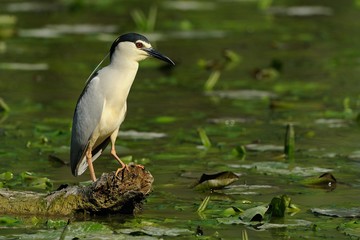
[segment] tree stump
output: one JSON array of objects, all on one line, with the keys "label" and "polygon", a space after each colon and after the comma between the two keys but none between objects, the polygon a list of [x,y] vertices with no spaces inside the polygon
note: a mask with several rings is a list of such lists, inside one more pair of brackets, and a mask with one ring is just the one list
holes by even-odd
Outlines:
[{"label": "tree stump", "polygon": [[115,172],[105,173],[95,182],[87,186],[69,186],[46,195],[47,194],[25,191],[16,191],[0,189],[0,214],[30,215],[50,215],[67,216],[79,213],[87,213],[99,215],[113,213],[133,214],[142,209],[142,204],[146,197],[152,191],[153,176],[147,171],[138,166],[133,165],[129,165],[129,171],[124,170],[115,177]]}]

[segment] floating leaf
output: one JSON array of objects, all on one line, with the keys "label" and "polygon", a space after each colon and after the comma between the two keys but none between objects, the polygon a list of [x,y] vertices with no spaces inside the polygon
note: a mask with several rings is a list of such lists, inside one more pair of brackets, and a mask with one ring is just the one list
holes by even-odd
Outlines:
[{"label": "floating leaf", "polygon": [[234,216],[241,214],[243,211],[244,213],[244,211],[238,208],[233,206],[233,207],[228,208],[223,211],[223,215],[227,217]]},{"label": "floating leaf", "polygon": [[261,80],[271,80],[276,79],[279,75],[279,71],[273,68],[269,67],[268,68],[264,68],[260,69],[259,68],[254,70],[253,74],[256,79]]},{"label": "floating leaf", "polygon": [[347,235],[353,237],[355,237],[360,238],[360,221],[358,220],[354,220],[356,221],[345,222],[347,223],[343,223],[338,227],[338,231],[339,230],[343,232]]},{"label": "floating leaf", "polygon": [[259,162],[251,164],[247,164],[239,165],[239,167],[247,169],[253,169],[259,172],[270,174],[290,175],[301,176],[313,176],[320,173],[331,172],[332,170],[330,169],[322,168],[314,166],[312,167],[290,167],[290,164],[281,162],[272,162],[268,161],[270,162]]},{"label": "floating leaf", "polygon": [[268,206],[257,206],[246,210],[240,215],[240,219],[246,222],[251,222],[255,221],[257,222],[261,222],[265,220],[265,216],[268,209]]},{"label": "floating leaf", "polygon": [[329,209],[313,208],[312,207],[311,212],[316,215],[322,215],[330,217],[352,218],[359,218],[360,216],[360,209],[359,207],[356,207],[352,208],[337,208]]},{"label": "floating leaf", "polygon": [[203,174],[200,179],[199,182],[195,185],[196,189],[220,189],[225,187],[231,184],[239,179],[237,175],[232,172],[228,171],[218,173],[214,174]]},{"label": "floating leaf", "polygon": [[123,138],[140,139],[148,140],[160,138],[163,138],[167,136],[168,135],[164,133],[148,132],[141,132],[133,130],[128,130],[130,131],[120,131],[118,135],[122,137]]},{"label": "floating leaf", "polygon": [[305,179],[305,180],[301,182],[305,185],[316,187],[320,187],[327,188],[335,189],[336,187],[337,180],[336,179],[331,173],[327,172],[325,173],[316,178],[311,178]]},{"label": "floating leaf", "polygon": [[272,145],[270,144],[248,144],[245,146],[247,150],[252,151],[257,151],[261,152],[268,151],[282,151],[284,150],[283,146]]},{"label": "floating leaf", "polygon": [[160,123],[171,123],[176,121],[176,118],[175,117],[167,116],[160,116],[156,118],[155,117],[155,122]]},{"label": "floating leaf", "polygon": [[44,63],[7,63],[3,62],[5,63],[0,63],[0,69],[11,70],[15,70],[30,71],[34,71],[47,70],[48,68],[48,64]]},{"label": "floating leaf", "polygon": [[20,174],[20,178],[25,185],[31,187],[41,189],[51,189],[53,185],[49,178],[43,177],[36,176],[34,173],[28,172],[24,172]]},{"label": "floating leaf", "polygon": [[312,225],[312,222],[304,220],[298,219],[294,219],[296,220],[291,220],[287,222],[289,223],[275,223],[267,222],[260,226],[256,226],[257,229],[267,230],[272,229],[276,229],[285,228],[290,229],[292,228],[298,230],[300,226],[301,227],[307,227],[307,228]]},{"label": "floating leaf", "polygon": [[17,223],[19,223],[19,220],[15,218],[8,216],[1,216],[0,219],[0,225],[3,225],[12,226]]},{"label": "floating leaf", "polygon": [[13,179],[13,173],[9,172],[3,172],[5,173],[1,173],[0,176],[0,180],[4,181],[8,181],[12,179]]},{"label": "floating leaf", "polygon": [[270,92],[258,90],[224,90],[222,91],[215,91],[207,92],[206,95],[209,96],[217,96],[221,98],[239,99],[248,100],[254,100],[259,99],[259,100],[272,98],[276,97],[276,95]]},{"label": "floating leaf", "polygon": [[333,118],[329,119],[322,119],[324,118],[315,120],[315,123],[321,125],[326,125],[330,128],[336,128],[347,127],[349,125],[349,121],[342,119],[337,119]]},{"label": "floating leaf", "polygon": [[300,6],[282,7],[278,6],[276,7],[272,7],[268,8],[268,11],[272,14],[279,15],[283,15],[301,17],[322,16],[329,16],[333,14],[333,10],[329,7],[321,6]]},{"label": "floating leaf", "polygon": [[63,220],[54,220],[50,219],[46,221],[46,225],[49,229],[50,228],[56,229],[65,227],[67,225],[67,221]]},{"label": "floating leaf", "polygon": [[125,229],[120,229],[119,232],[133,236],[157,236],[155,237],[166,236],[174,237],[181,236],[186,236],[194,234],[194,232],[187,229],[177,228],[171,228],[156,226],[145,226],[141,228]]}]

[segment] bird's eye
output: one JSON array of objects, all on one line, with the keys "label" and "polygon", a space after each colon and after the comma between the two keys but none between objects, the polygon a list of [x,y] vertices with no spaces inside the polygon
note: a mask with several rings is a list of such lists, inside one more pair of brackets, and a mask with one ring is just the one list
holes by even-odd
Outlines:
[{"label": "bird's eye", "polygon": [[142,48],[143,47],[143,43],[139,42],[136,42],[135,44],[137,48]]}]

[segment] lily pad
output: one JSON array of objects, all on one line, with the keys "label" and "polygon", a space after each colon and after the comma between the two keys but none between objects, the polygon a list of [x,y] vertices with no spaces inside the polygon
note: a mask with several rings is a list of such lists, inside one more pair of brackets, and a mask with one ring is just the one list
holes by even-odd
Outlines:
[{"label": "lily pad", "polygon": [[259,172],[269,174],[291,175],[298,176],[304,176],[302,177],[318,175],[320,173],[331,172],[332,170],[330,169],[322,168],[314,166],[312,167],[291,167],[290,164],[281,162],[256,162],[258,163],[240,165],[237,167],[248,169],[253,169]]},{"label": "lily pad", "polygon": [[284,151],[284,147],[282,146],[267,144],[248,144],[244,146],[246,147],[246,149],[250,151],[257,151],[261,152],[270,151]]},{"label": "lily pad", "polygon": [[38,71],[42,70],[43,71],[48,69],[48,64],[46,63],[14,63],[16,62],[10,63],[1,63],[0,65],[0,69],[9,70],[13,70],[32,71]]},{"label": "lily pad", "polygon": [[282,224],[276,223],[264,223],[264,224],[257,227],[257,229],[267,230],[271,229],[286,228],[293,228],[298,229],[298,227],[308,227],[312,225],[312,222],[300,219],[293,219],[295,220],[290,220],[286,222],[288,223],[280,223]]},{"label": "lily pad", "polygon": [[43,28],[31,29],[20,29],[18,34],[22,37],[27,37],[50,38],[57,38],[67,34],[76,34],[81,35],[101,33],[114,33],[118,28],[114,25],[105,25],[83,24],[73,24],[71,25],[61,24],[58,25],[48,25]]},{"label": "lily pad", "polygon": [[4,187],[12,188],[17,187],[27,187],[36,189],[51,190],[53,185],[49,178],[43,177],[37,176],[37,175],[31,172],[23,172],[18,175],[12,177],[12,173],[6,172],[8,173],[4,173],[4,178],[7,178],[7,180],[3,180],[3,183]]},{"label": "lily pad", "polygon": [[127,131],[120,131],[118,135],[122,138],[139,139],[149,140],[154,139],[167,137],[167,134],[163,133],[151,132],[141,132],[134,130],[129,130]]},{"label": "lily pad", "polygon": [[359,151],[355,151],[351,153],[348,157],[353,160],[360,161],[360,151],[358,150]]},{"label": "lily pad", "polygon": [[226,90],[228,91],[222,90],[224,91],[216,91],[206,92],[207,97],[208,96],[216,96],[222,98],[238,99],[249,100],[260,100],[264,99],[275,98],[276,96],[275,94],[270,92],[258,90]]},{"label": "lily pad", "polygon": [[304,185],[316,187],[322,187],[334,189],[336,186],[337,181],[333,174],[329,173],[325,173],[315,178],[314,177],[305,179],[306,180],[302,181]]},{"label": "lily pad", "polygon": [[330,16],[333,14],[333,10],[329,7],[323,6],[300,6],[282,7],[276,6],[278,7],[271,7],[267,10],[272,14],[277,15],[283,15],[299,17],[324,16]]},{"label": "lily pad", "polygon": [[8,181],[12,179],[13,179],[13,173],[11,172],[3,172],[5,173],[1,173],[0,176],[0,180],[4,181]]},{"label": "lily pad", "polygon": [[229,171],[224,171],[226,172],[222,172],[214,174],[203,174],[198,182],[195,186],[196,189],[221,189],[231,184],[239,179],[239,177],[235,174],[234,173]]},{"label": "lily pad", "polygon": [[254,195],[265,194],[263,193],[268,192],[270,193],[275,191],[273,190],[277,188],[276,187],[269,185],[253,185],[243,184],[241,185],[235,184],[232,185],[227,187],[227,188],[225,191],[226,194],[229,195],[239,194],[244,195]]},{"label": "lily pad", "polygon": [[360,216],[360,207],[355,207],[353,208],[337,208],[329,209],[313,208],[312,207],[311,212],[316,215],[321,215],[331,217],[350,218],[359,218]]},{"label": "lily pad", "polygon": [[179,228],[172,228],[157,226],[145,226],[141,228],[127,229],[122,229],[118,231],[122,233],[134,236],[139,236],[143,235],[159,237],[162,236],[169,236],[173,237],[182,236],[186,236],[194,234],[194,232],[187,229]]},{"label": "lily pad", "polygon": [[245,222],[252,222],[254,221],[261,222],[265,220],[265,216],[268,209],[268,206],[266,206],[262,205],[264,206],[259,206],[245,210],[240,216],[240,219],[244,221]]},{"label": "lily pad", "polygon": [[360,238],[360,221],[358,220],[354,220],[356,221],[352,221],[341,224],[337,229],[349,236]]},{"label": "lily pad", "polygon": [[318,119],[314,121],[316,122],[314,123],[321,125],[325,125],[329,127],[330,128],[336,128],[347,127],[349,125],[349,121],[347,121],[343,119]]},{"label": "lily pad", "polygon": [[8,216],[1,216],[0,219],[0,225],[8,226],[12,226],[17,223],[19,223],[19,220],[15,218]]}]

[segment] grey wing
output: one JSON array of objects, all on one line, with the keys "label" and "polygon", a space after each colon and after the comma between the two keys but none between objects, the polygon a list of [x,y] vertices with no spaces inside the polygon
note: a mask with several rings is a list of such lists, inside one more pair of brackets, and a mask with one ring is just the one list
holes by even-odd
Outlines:
[{"label": "grey wing", "polygon": [[[71,144],[70,155],[70,159],[72,174],[75,176],[82,174],[86,170],[87,166],[86,159],[84,155],[90,138],[93,132],[99,123],[103,107],[104,102],[104,98],[98,90],[100,80],[98,76],[94,75],[92,79],[89,81],[81,94],[76,106],[73,118],[72,131]],[[78,166],[82,166],[80,170]],[[97,156],[92,159],[95,160]]]}]

